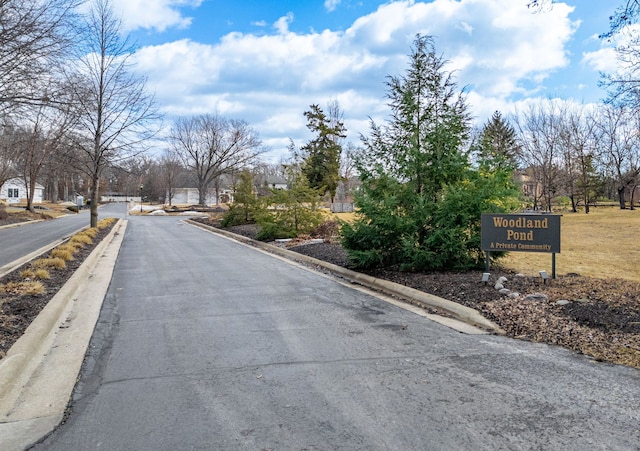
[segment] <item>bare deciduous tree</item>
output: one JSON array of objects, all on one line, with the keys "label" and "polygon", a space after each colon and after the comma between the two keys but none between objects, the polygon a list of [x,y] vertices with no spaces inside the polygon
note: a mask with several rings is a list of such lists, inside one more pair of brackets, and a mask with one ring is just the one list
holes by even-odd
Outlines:
[{"label": "bare deciduous tree", "polygon": [[180,159],[185,167],[195,175],[198,191],[200,205],[205,205],[208,190],[218,177],[232,171],[241,169],[254,161],[258,155],[264,152],[261,142],[256,133],[245,121],[227,119],[216,114],[187,117],[176,118],[169,137],[172,152]]},{"label": "bare deciduous tree", "polygon": [[131,57],[135,48],[130,46],[127,39],[122,37],[121,21],[114,13],[110,0],[96,0],[87,16],[82,44],[80,48],[77,71],[70,76],[69,80],[75,94],[75,100],[80,109],[80,124],[78,130],[83,139],[78,140],[77,145],[84,155],[79,165],[90,180],[91,226],[97,225],[99,182],[103,170],[110,165],[115,165],[143,151],[145,142],[155,135],[158,116],[153,97],[146,93],[146,80],[132,72]]},{"label": "bare deciduous tree", "polygon": [[184,170],[179,158],[176,157],[173,153],[166,149],[160,160],[159,164],[161,171],[161,178],[165,191],[165,202],[170,206],[172,205],[172,201],[175,194],[180,175]]},{"label": "bare deciduous tree", "polygon": [[577,211],[577,202],[581,201],[584,205],[586,214],[589,213],[590,205],[597,193],[599,179],[595,173],[597,164],[600,156],[598,148],[598,135],[594,116],[587,113],[583,107],[579,108],[574,106],[573,110],[567,112],[562,122],[561,129],[561,138],[563,145],[564,180],[567,194],[571,200],[573,213]]},{"label": "bare deciduous tree", "polygon": [[[638,133],[638,120],[627,108],[605,105],[600,110],[598,121],[598,128],[604,161],[610,177],[615,181],[619,204],[621,209],[626,209],[626,197],[627,193],[633,194],[637,185],[640,174],[640,137]],[[632,200],[630,208],[635,208]]]},{"label": "bare deciduous tree", "polygon": [[33,107],[29,113],[23,116],[23,126],[20,134],[21,138],[14,143],[19,150],[19,155],[16,159],[18,170],[26,186],[27,202],[27,209],[33,212],[33,200],[37,182],[46,166],[57,156],[62,153],[62,147],[69,132],[76,122],[77,118],[74,110],[69,102],[60,101],[52,104],[41,104]]},{"label": "bare deciduous tree", "polygon": [[17,150],[14,144],[15,138],[15,127],[11,124],[3,124],[0,133],[0,186],[1,186],[10,179],[17,175],[15,163],[17,155]]},{"label": "bare deciduous tree", "polygon": [[562,154],[561,129],[564,106],[559,105],[550,100],[542,104],[533,105],[523,114],[515,119],[515,127],[520,137],[522,165],[534,179],[536,186],[532,193],[534,210],[540,207],[551,212],[552,202],[559,189],[559,180],[560,158]]},{"label": "bare deciduous tree", "polygon": [[82,0],[0,0],[0,112],[5,113],[25,104],[39,104],[45,96],[43,87],[48,84],[52,69],[73,40],[72,24],[75,19],[75,10]]}]

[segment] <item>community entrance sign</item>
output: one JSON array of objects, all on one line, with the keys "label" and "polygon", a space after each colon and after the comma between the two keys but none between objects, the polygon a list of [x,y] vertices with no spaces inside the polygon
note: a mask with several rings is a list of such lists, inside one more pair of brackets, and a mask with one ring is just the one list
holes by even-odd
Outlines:
[{"label": "community entrance sign", "polygon": [[481,218],[481,249],[486,252],[486,268],[489,273],[490,252],[518,251],[523,252],[539,252],[552,253],[552,274],[555,279],[555,254],[560,252],[560,221],[561,215],[532,213],[523,214],[483,214]]}]

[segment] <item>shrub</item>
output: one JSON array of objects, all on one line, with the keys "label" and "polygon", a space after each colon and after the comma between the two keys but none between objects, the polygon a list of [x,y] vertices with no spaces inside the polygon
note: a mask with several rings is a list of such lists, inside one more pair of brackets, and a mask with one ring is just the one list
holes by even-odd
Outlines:
[{"label": "shrub", "polygon": [[261,228],[256,237],[256,239],[263,241],[270,241],[275,239],[294,238],[296,235],[295,231],[288,227],[286,227],[279,223],[275,222],[264,222],[261,224]]},{"label": "shrub", "polygon": [[0,286],[0,293],[4,294],[15,295],[39,295],[44,293],[45,291],[44,285],[40,282],[36,281],[25,281],[23,282],[10,282],[6,284]]},{"label": "shrub", "polygon": [[40,269],[49,268],[58,269],[62,269],[66,268],[66,263],[63,259],[59,258],[44,258],[40,259],[36,259],[31,265],[33,268]]},{"label": "shrub", "polygon": [[273,208],[272,210],[263,210],[256,217],[256,223],[262,227],[258,239],[267,240],[277,238],[291,238],[303,234],[307,234],[322,223],[323,215],[319,208],[320,199],[319,190],[310,188],[306,179],[301,175],[296,175],[289,190],[273,190],[271,196],[267,198]]},{"label": "shrub", "polygon": [[81,232],[81,233],[76,234],[68,241],[71,243],[88,244],[92,244],[93,241],[91,237]]},{"label": "shrub", "polygon": [[78,213],[78,207],[76,206],[68,206],[67,209],[68,210],[74,213]]},{"label": "shrub", "polygon": [[310,236],[317,238],[322,238],[327,241],[334,237],[339,235],[340,229],[340,223],[333,219],[326,220],[310,232]]},{"label": "shrub", "polygon": [[251,216],[250,220],[247,220],[247,215],[244,207],[238,204],[232,204],[227,212],[223,216],[221,221],[221,225],[223,228],[230,227],[236,225],[240,225],[252,222],[253,218]]},{"label": "shrub", "polygon": [[109,227],[111,224],[115,222],[115,218],[107,218],[100,220],[97,224],[97,229],[101,230],[102,229]]},{"label": "shrub", "polygon": [[50,257],[55,258],[60,258],[65,261],[69,261],[73,260],[73,253],[69,250],[68,249],[56,248],[51,251],[50,256]]}]

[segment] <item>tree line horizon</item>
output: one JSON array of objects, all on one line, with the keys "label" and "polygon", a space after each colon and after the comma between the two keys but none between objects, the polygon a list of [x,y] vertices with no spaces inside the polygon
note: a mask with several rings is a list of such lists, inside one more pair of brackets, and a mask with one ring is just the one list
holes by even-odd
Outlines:
[{"label": "tree line horizon", "polygon": [[[395,264],[398,254],[413,267],[450,265],[465,253],[467,266],[476,260],[479,213],[529,209],[550,211],[561,198],[575,212],[580,204],[587,214],[594,201],[615,198],[622,209],[635,208],[635,195],[640,182],[640,124],[638,86],[632,69],[602,76],[602,84],[609,96],[602,103],[582,106],[566,100],[550,99],[530,105],[526,110],[505,117],[499,110],[481,127],[474,128],[466,97],[438,51],[433,36],[415,35],[405,74],[389,74],[385,83],[390,115],[381,125],[370,120],[370,133],[355,144],[347,139],[344,114],[336,100],[323,107],[313,102],[304,114],[312,138],[298,148],[291,139],[288,158],[274,165],[260,160],[266,151],[256,131],[246,121],[214,113],[173,118],[165,142],[164,154],[152,158],[145,146],[160,139],[162,117],[153,97],[147,93],[145,79],[132,74],[129,58],[133,49],[109,0],[92,0],[89,13],[81,15],[76,11],[81,0],[6,0],[0,8],[13,7],[22,17],[1,30],[0,37],[25,36],[0,52],[0,111],[3,120],[0,138],[0,185],[12,177],[21,177],[32,194],[36,181],[46,179],[47,195],[53,201],[82,191],[91,202],[90,225],[95,226],[100,192],[122,190],[139,192],[150,200],[171,201],[171,192],[181,180],[195,183],[202,205],[209,190],[218,186],[223,177],[248,171],[286,178],[290,188],[298,187],[305,202],[312,196],[333,200],[340,183],[358,176],[360,185],[354,194],[362,219],[345,227],[344,240],[361,265]],[[611,34],[636,21],[638,2],[628,1],[611,20]],[[640,56],[632,45],[616,49],[622,61],[639,61]],[[514,177],[516,172],[534,186],[525,198]],[[380,242],[392,234],[400,244]]]}]

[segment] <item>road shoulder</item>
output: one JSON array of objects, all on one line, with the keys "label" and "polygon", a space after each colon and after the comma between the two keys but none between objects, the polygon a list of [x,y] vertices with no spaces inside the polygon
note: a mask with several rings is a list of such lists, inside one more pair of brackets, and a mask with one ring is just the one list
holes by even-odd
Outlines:
[{"label": "road shoulder", "polygon": [[75,384],[108,287],[127,224],[121,219],[35,320],[0,362],[0,432],[4,450],[21,450],[31,445],[53,430],[62,419]]}]

